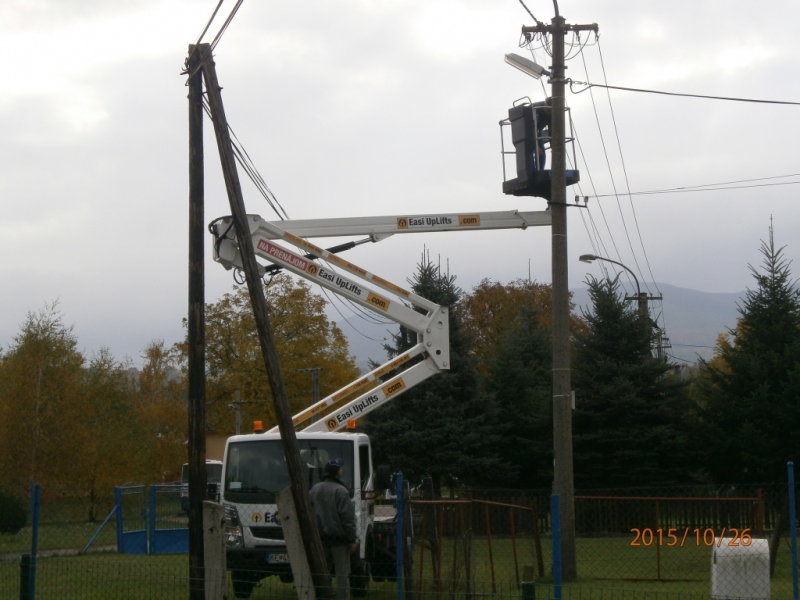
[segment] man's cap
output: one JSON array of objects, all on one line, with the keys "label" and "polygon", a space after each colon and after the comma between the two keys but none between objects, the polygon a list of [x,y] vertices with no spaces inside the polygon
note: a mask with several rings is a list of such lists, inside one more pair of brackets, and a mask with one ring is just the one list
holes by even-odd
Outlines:
[{"label": "man's cap", "polygon": [[325,472],[334,475],[345,465],[344,460],[340,458],[335,458],[328,461],[325,466]]}]

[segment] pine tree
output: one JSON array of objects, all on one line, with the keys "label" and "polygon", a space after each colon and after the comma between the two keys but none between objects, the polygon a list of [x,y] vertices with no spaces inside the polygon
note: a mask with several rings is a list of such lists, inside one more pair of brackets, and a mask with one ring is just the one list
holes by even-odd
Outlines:
[{"label": "pine tree", "polygon": [[[411,282],[414,293],[449,308],[450,368],[403,394],[367,417],[365,428],[372,438],[378,462],[386,462],[402,470],[407,479],[416,483],[426,476],[431,477],[434,489],[438,493],[443,485],[451,486],[457,483],[484,484],[505,475],[506,465],[500,460],[497,450],[498,434],[493,428],[496,422],[494,409],[479,398],[474,360],[470,354],[471,340],[463,331],[461,301],[463,293],[455,284],[455,276],[442,274],[437,266],[423,258]],[[402,328],[391,345],[386,348],[390,358],[402,353],[416,343],[415,335]]]},{"label": "pine tree", "polygon": [[500,437],[498,448],[503,459],[513,470],[508,480],[498,482],[515,489],[550,488],[553,476],[552,404],[552,345],[550,332],[542,327],[539,312],[531,296],[526,303],[517,307],[517,315],[507,323],[508,329],[501,337],[489,362],[489,370],[483,385],[486,404],[497,406]]},{"label": "pine tree", "polygon": [[683,392],[683,385],[670,375],[671,366],[666,362],[652,358],[650,350],[653,332],[652,321],[625,303],[618,291],[618,281],[592,279],[588,282],[593,311],[585,316],[589,331],[576,334],[573,384],[576,391],[576,409],[574,415],[574,461],[576,488],[598,488],[662,485],[685,482],[688,472],[687,427],[688,403]]},{"label": "pine tree", "polygon": [[800,439],[797,434],[800,421],[800,292],[792,279],[789,264],[783,257],[783,248],[775,249],[773,231],[770,227],[769,242],[763,242],[760,251],[764,258],[761,271],[748,265],[757,285],[755,289],[748,289],[739,309],[740,317],[736,328],[729,331],[729,339],[719,342],[712,361],[702,363],[700,379],[698,383],[701,408],[701,427],[699,432],[709,473],[716,482],[748,482],[781,481],[785,478],[786,462],[800,458]]}]

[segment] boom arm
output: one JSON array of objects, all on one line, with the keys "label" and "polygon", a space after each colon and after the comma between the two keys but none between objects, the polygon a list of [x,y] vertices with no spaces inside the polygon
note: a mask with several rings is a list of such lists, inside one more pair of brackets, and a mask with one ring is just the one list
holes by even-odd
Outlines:
[{"label": "boom arm", "polygon": [[[444,369],[449,369],[448,310],[310,243],[304,238],[364,235],[376,242],[398,233],[414,233],[430,231],[467,231],[493,229],[525,229],[530,226],[546,226],[552,224],[549,211],[526,212],[503,211],[497,212],[389,216],[282,221],[278,223],[269,222],[256,215],[247,216],[256,254],[296,274],[350,299],[416,332],[418,343],[410,349],[293,417],[293,423],[297,426],[418,356],[426,355],[425,359],[393,377],[382,385],[370,389],[323,419],[306,427],[304,431],[337,431],[343,429],[349,419],[367,414],[387,401]],[[209,227],[215,238],[214,259],[228,269],[242,267],[241,255],[234,235],[231,216],[213,221]],[[353,278],[343,276],[277,244],[273,240],[287,242],[315,257],[323,259],[347,271]],[[424,314],[415,311],[402,302],[388,298],[389,294],[425,310]],[[354,278],[375,286],[382,292],[376,292]]]},{"label": "boom arm", "polygon": [[[508,229],[526,229],[533,226],[551,226],[551,214],[549,210],[522,212],[513,210],[487,212],[402,215],[319,219],[286,220],[272,223],[266,221],[257,215],[249,215],[248,221],[252,232],[261,229],[264,236],[268,239],[280,239],[281,236],[274,233],[272,227],[291,232],[302,238],[351,236],[364,235],[369,236],[374,243],[396,234],[429,232],[489,230]],[[225,217],[212,223],[212,227],[217,229],[216,237],[230,225],[230,217]]]},{"label": "boom arm", "polygon": [[[362,416],[372,411],[389,398],[397,395],[444,369],[449,369],[448,310],[314,245],[302,238],[250,214],[248,221],[251,225],[254,250],[257,255],[388,318],[417,333],[417,344],[406,352],[381,366],[293,417],[293,424],[298,425],[417,356],[427,355],[424,360],[392,378],[379,389],[370,390],[343,406],[323,421],[316,422],[305,430],[312,431],[337,431],[345,427],[348,419],[353,415]],[[229,218],[213,222],[211,229],[215,236],[215,259],[228,268],[241,266],[241,258]],[[353,277],[348,277],[302,256],[272,241],[278,239],[287,242],[348,272]],[[425,313],[417,312],[401,301],[393,299],[390,295],[423,309]],[[370,289],[364,282],[381,290]]]}]

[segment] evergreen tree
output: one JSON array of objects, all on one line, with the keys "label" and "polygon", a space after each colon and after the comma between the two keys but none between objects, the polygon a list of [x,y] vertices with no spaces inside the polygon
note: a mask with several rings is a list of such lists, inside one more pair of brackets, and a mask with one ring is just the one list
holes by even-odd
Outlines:
[{"label": "evergreen tree", "polygon": [[584,315],[589,331],[576,334],[573,384],[576,391],[576,409],[574,415],[574,464],[576,488],[597,488],[665,485],[686,481],[688,471],[687,428],[688,402],[683,391],[683,384],[670,374],[671,365],[651,357],[652,321],[625,303],[619,293],[617,281],[591,279],[588,283],[594,311]]},{"label": "evergreen tree", "polygon": [[701,420],[700,436],[710,477],[718,482],[769,482],[785,480],[786,461],[800,459],[800,402],[800,292],[791,278],[789,264],[783,257],[783,248],[775,249],[772,227],[768,243],[763,242],[760,251],[764,258],[761,271],[749,266],[757,285],[754,290],[748,289],[739,310],[740,316],[736,329],[729,331],[730,339],[719,340],[713,361],[701,363],[701,376],[698,382]]},{"label": "evergreen tree", "polygon": [[[496,414],[492,405],[482,401],[477,392],[477,378],[474,360],[470,353],[471,339],[464,333],[461,301],[463,293],[455,284],[455,276],[444,275],[430,261],[423,258],[411,282],[413,292],[449,309],[450,369],[413,388],[366,417],[365,428],[372,438],[378,462],[386,462],[402,470],[407,479],[418,483],[423,476],[431,476],[435,492],[440,492],[442,485],[491,483],[498,477],[507,477],[506,465],[498,456],[498,436],[494,428]],[[391,345],[386,347],[390,359],[416,344],[416,335],[402,327]]]},{"label": "evergreen tree", "polygon": [[515,489],[550,488],[553,476],[552,404],[552,345],[550,332],[542,327],[539,312],[531,296],[517,310],[517,316],[510,321],[489,362],[489,370],[483,386],[487,404],[497,406],[500,438],[498,449],[503,459],[513,470],[508,479],[499,483]]}]

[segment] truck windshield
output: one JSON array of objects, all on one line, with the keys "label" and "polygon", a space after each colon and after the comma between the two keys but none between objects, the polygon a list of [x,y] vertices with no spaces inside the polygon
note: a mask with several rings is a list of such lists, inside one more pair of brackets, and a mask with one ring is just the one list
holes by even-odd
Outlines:
[{"label": "truck windshield", "polygon": [[206,467],[207,475],[207,479],[208,483],[218,483],[221,481],[222,471],[222,463],[215,463],[213,464],[207,464]]},{"label": "truck windshield", "polygon": [[[231,443],[229,447],[225,472],[224,493],[225,499],[234,502],[261,503],[274,503],[276,493],[290,486],[289,476],[280,440],[266,440]],[[327,440],[306,440],[298,439],[302,463],[305,467],[304,472],[309,488],[324,478],[324,466],[331,458],[342,458],[345,463],[341,480],[353,495],[353,445],[350,441]]]},{"label": "truck windshield", "polygon": [[[219,483],[221,480],[222,468],[222,464],[216,462],[211,464],[207,463],[206,465],[207,483]],[[182,464],[181,475],[181,482],[184,484],[188,484],[189,478],[189,467],[188,463]]]}]

